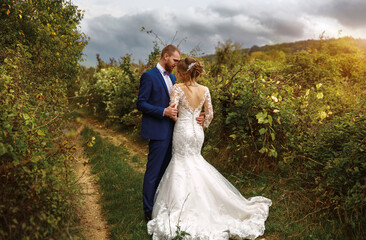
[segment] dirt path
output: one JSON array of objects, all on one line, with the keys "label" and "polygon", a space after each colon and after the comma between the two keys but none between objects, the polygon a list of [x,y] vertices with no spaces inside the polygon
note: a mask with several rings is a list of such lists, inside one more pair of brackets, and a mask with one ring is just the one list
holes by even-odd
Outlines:
[{"label": "dirt path", "polygon": [[91,172],[90,165],[84,163],[88,163],[88,159],[83,151],[82,143],[80,133],[84,127],[82,124],[76,131],[74,138],[70,139],[70,144],[75,145],[77,149],[74,154],[75,164],[74,168],[78,181],[78,183],[81,187],[82,194],[81,205],[78,214],[80,218],[80,222],[82,229],[84,237],[88,240],[109,240],[107,224],[102,213],[102,208],[99,203],[100,199],[100,194],[97,182],[94,178],[94,176]]},{"label": "dirt path", "polygon": [[82,192],[81,206],[78,212],[80,218],[80,222],[84,237],[88,240],[110,240],[109,232],[107,223],[102,213],[102,207],[100,204],[100,199],[101,197],[99,187],[94,175],[92,174],[90,165],[88,164],[89,160],[84,153],[80,134],[84,127],[90,128],[94,131],[99,133],[101,137],[106,139],[116,146],[123,144],[128,150],[132,157],[127,162],[136,170],[143,173],[145,170],[146,159],[148,151],[147,146],[140,145],[120,133],[105,127],[103,123],[101,123],[90,116],[83,114],[84,117],[80,119],[79,123],[73,123],[70,127],[76,130],[73,137],[69,138],[69,143],[75,146],[77,150],[73,154],[75,161],[74,169],[77,177],[78,183],[81,186]]},{"label": "dirt path", "polygon": [[94,119],[93,117],[83,114],[84,117],[81,119],[81,123],[85,126],[89,127],[94,131],[100,133],[101,137],[106,139],[118,147],[120,144],[124,144],[127,149],[132,156],[137,156],[137,159],[133,159],[136,161],[132,161],[133,158],[131,158],[127,161],[129,165],[139,172],[144,173],[148,152],[148,148],[147,144],[144,145],[138,144],[133,140],[123,135],[119,132],[115,131],[104,126],[104,124]]}]

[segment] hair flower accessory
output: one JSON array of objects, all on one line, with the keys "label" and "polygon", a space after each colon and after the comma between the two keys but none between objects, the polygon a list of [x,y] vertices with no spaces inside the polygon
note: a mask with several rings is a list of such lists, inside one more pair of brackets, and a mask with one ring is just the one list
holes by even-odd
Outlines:
[{"label": "hair flower accessory", "polygon": [[197,63],[195,62],[190,64],[189,65],[187,69],[187,72]]}]

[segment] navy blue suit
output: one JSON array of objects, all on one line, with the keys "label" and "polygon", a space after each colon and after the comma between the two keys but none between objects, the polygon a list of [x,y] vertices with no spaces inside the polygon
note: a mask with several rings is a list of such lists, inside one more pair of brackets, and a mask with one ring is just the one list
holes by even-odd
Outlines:
[{"label": "navy blue suit", "polygon": [[[169,106],[170,98],[169,92],[163,77],[159,70],[156,67],[151,70],[146,72],[141,76],[140,85],[137,103],[137,107],[143,114],[142,121],[141,134],[143,138],[150,139],[149,144],[149,149],[148,160],[145,173],[143,187],[143,203],[145,213],[151,213],[153,208],[155,192],[164,173],[170,161],[172,153],[172,138],[174,123],[169,117],[164,117],[163,114],[165,108]],[[176,79],[174,75],[170,73],[170,78],[174,86]]]}]

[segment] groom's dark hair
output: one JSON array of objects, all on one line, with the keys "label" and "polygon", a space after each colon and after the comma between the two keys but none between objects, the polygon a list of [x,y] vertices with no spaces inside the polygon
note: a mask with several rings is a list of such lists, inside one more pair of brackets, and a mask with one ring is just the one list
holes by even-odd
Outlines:
[{"label": "groom's dark hair", "polygon": [[179,49],[175,46],[170,44],[171,45],[166,45],[168,46],[164,47],[161,53],[161,57],[162,59],[166,52],[170,57],[174,52],[176,52],[177,51],[180,55],[180,53]]}]

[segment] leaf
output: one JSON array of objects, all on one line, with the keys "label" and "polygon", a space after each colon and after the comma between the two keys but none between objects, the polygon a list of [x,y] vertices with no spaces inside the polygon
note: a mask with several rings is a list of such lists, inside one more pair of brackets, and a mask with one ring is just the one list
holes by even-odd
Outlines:
[{"label": "leaf", "polygon": [[29,115],[26,113],[24,113],[22,114],[24,119],[26,120],[30,119]]},{"label": "leaf", "polygon": [[268,115],[268,122],[270,125],[270,127],[271,125],[272,127],[273,119],[271,115]]},{"label": "leaf", "polygon": [[280,116],[279,118],[278,116],[277,121],[279,124],[282,124],[280,120]]},{"label": "leaf", "polygon": [[257,120],[258,118],[258,123],[264,123],[265,121],[265,119],[267,115],[267,113],[259,112],[256,116]]},{"label": "leaf", "polygon": [[263,153],[268,152],[268,149],[265,147],[263,147],[258,151],[263,154]]},{"label": "leaf", "polygon": [[0,143],[0,156],[4,155],[7,151],[7,150],[3,143]]},{"label": "leaf", "polygon": [[260,135],[262,135],[267,132],[267,129],[265,128],[261,128],[259,131]]},{"label": "leaf", "polygon": [[276,134],[272,133],[271,134],[272,141],[276,140],[275,139],[275,135]]},{"label": "leaf", "polygon": [[276,158],[278,155],[276,150],[274,149],[270,149],[270,156],[272,156]]},{"label": "leaf", "polygon": [[37,134],[41,136],[45,136],[45,133],[40,129],[38,129],[37,132]]},{"label": "leaf", "polygon": [[235,140],[236,139],[236,135],[235,134],[231,134],[229,137],[233,138]]}]

